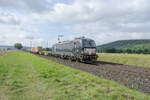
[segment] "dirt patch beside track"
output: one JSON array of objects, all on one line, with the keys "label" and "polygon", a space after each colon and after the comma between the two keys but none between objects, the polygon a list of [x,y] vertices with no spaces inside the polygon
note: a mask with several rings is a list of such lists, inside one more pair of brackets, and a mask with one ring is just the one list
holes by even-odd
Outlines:
[{"label": "dirt patch beside track", "polygon": [[150,69],[146,68],[133,66],[129,66],[118,64],[102,62],[96,62],[93,64],[88,64],[77,62],[73,62],[69,60],[66,60],[49,56],[39,55],[38,56],[60,63],[66,65],[70,67],[78,69],[83,71],[88,72],[95,75],[100,77],[103,78],[116,81],[121,84],[122,84],[133,89],[136,89],[142,92],[150,94]]},{"label": "dirt patch beside track", "polygon": [[0,50],[0,56],[2,56],[6,54],[14,51],[15,50],[6,50],[8,51],[4,50]]}]

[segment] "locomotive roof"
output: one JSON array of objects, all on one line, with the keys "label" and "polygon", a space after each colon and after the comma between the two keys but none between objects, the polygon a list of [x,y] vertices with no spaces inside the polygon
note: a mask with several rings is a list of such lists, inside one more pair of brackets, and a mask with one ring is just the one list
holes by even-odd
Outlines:
[{"label": "locomotive roof", "polygon": [[70,40],[66,41],[65,41],[58,43],[57,43],[53,45],[58,45],[66,43],[70,43],[77,40],[93,40],[88,38],[82,37],[80,38],[74,38],[76,39],[69,41]]},{"label": "locomotive roof", "polygon": [[67,43],[74,42],[72,41],[64,41],[59,43],[53,44],[56,45]]}]

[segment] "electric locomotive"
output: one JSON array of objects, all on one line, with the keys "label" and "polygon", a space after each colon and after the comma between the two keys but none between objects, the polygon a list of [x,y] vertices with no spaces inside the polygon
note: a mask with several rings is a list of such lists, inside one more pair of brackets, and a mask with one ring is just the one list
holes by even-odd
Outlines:
[{"label": "electric locomotive", "polygon": [[53,45],[52,48],[52,55],[56,57],[59,57],[68,59],[72,60],[76,60],[84,62],[89,61],[93,61],[97,60],[98,57],[96,53],[96,45],[94,40],[83,37],[79,37],[81,38],[75,38],[74,40],[70,41],[66,41],[59,43]]}]

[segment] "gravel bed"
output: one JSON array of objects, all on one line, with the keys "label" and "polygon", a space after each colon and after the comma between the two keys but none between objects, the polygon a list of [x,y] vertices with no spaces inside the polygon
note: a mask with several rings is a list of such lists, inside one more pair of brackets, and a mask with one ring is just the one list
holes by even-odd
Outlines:
[{"label": "gravel bed", "polygon": [[148,68],[139,67],[133,66],[128,66],[119,64],[103,62],[97,62],[93,64],[88,64],[77,62],[73,62],[69,60],[66,60],[49,56],[39,55],[38,56],[60,63],[61,64],[63,64],[73,68],[78,69],[83,71],[88,72],[95,75],[100,77],[103,78],[116,81],[117,82],[133,89],[136,89],[142,92],[146,93],[150,95],[150,69]]}]

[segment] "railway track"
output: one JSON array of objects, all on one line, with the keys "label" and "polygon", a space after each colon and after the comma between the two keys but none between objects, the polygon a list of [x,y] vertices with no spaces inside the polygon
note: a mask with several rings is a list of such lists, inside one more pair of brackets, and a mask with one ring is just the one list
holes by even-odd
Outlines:
[{"label": "railway track", "polygon": [[[118,66],[115,66],[115,70],[114,67],[108,67],[107,69],[112,70],[112,71],[123,71],[123,72],[133,73],[133,74],[142,75],[148,78],[148,79],[150,79],[150,69],[149,68],[140,68],[140,67],[136,67],[134,66],[134,67],[133,66],[125,66],[125,65],[122,65],[122,66],[125,66],[125,67],[121,67],[120,66],[118,67]],[[100,65],[100,62],[96,62],[96,64],[95,65],[97,65],[97,66]],[[108,63],[108,64],[113,64],[113,63]],[[118,65],[121,65],[121,64],[118,64]],[[128,70],[127,68],[129,68]],[[127,67],[125,68],[125,67]],[[132,68],[133,67],[133,68]],[[141,69],[142,69],[142,70]]]},{"label": "railway track", "polygon": [[140,91],[145,93],[150,94],[150,69],[146,68],[133,66],[129,66],[118,64],[113,63],[101,62],[98,61],[94,63],[87,63],[73,62],[69,60],[66,60],[49,56],[39,55],[38,56],[60,63],[66,65],[70,67],[84,71],[106,79],[113,80],[130,88],[139,90]]}]

